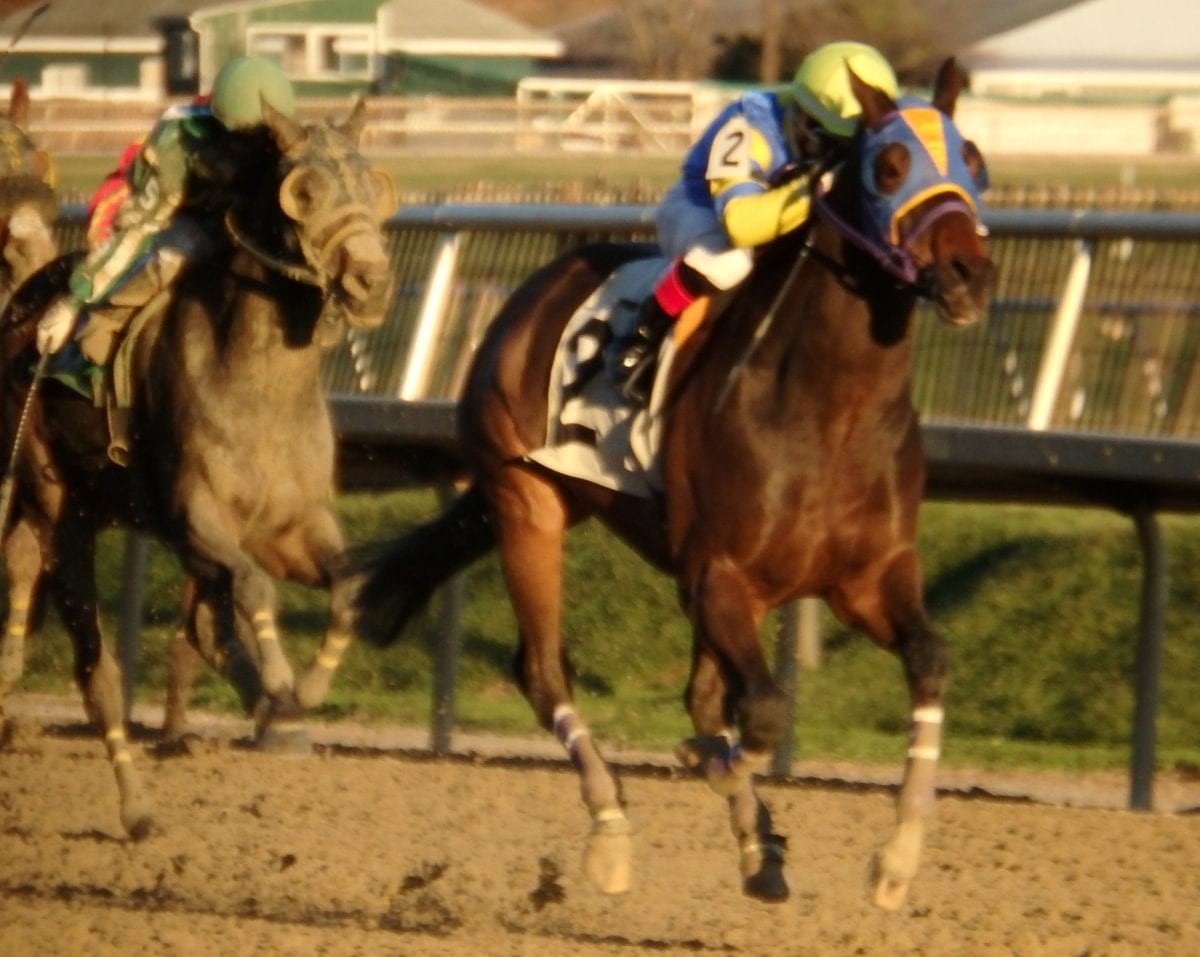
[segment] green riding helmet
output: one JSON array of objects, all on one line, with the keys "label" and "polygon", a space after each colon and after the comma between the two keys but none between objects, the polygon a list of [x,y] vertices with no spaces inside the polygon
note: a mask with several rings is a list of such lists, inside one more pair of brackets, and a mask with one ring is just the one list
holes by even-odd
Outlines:
[{"label": "green riding helmet", "polygon": [[277,111],[289,117],[295,113],[295,102],[293,88],[287,76],[272,62],[258,57],[246,56],[233,59],[224,65],[217,75],[212,88],[210,109],[227,129],[242,129],[255,126],[263,122],[261,104],[264,100]]},{"label": "green riding helmet", "polygon": [[861,108],[851,89],[847,65],[863,81],[882,90],[894,99],[899,95],[897,79],[891,66],[879,51],[868,45],[852,41],[839,41],[824,45],[811,52],[801,63],[794,77],[792,92],[799,106],[829,133],[844,139],[853,134]]}]

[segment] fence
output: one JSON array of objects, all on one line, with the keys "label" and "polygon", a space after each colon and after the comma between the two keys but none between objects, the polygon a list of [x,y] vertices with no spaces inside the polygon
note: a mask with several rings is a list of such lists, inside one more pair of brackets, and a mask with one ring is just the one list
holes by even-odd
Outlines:
[{"label": "fence", "polygon": [[[371,119],[361,144],[369,152],[477,153],[543,155],[564,152],[680,156],[697,134],[740,90],[735,86],[707,83],[645,82],[611,79],[530,78],[520,83],[514,96],[470,97],[437,95],[369,97]],[[1135,102],[1065,99],[1054,101],[968,95],[959,100],[956,119],[988,155],[1048,156],[1193,157],[1200,151],[1200,114],[1192,97],[1166,96]],[[31,129],[37,142],[55,155],[72,152],[117,154],[129,140],[144,135],[168,101],[156,98],[128,100],[94,88],[71,95],[39,97],[32,104]],[[298,107],[305,118],[342,113],[351,101],[349,92],[345,97],[314,97],[301,100]]]},{"label": "fence", "polygon": [[[1200,439],[1200,244],[1200,214],[994,209],[986,217],[1000,279],[987,321],[968,329],[945,329],[923,310],[918,314],[914,397],[924,420],[1105,433]],[[415,399],[456,397],[479,336],[506,297],[524,277],[565,249],[591,239],[652,239],[652,206],[444,205],[402,208],[389,222],[397,285],[389,319],[377,331],[351,334],[343,347],[330,355],[325,371],[329,392]]]}]

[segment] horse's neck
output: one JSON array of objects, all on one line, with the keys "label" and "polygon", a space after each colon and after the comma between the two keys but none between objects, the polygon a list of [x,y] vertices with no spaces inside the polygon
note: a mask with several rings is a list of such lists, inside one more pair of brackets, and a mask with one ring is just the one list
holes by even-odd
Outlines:
[{"label": "horse's neck", "polygon": [[269,270],[246,252],[234,254],[229,271],[229,290],[223,308],[209,315],[213,325],[211,362],[232,382],[252,383],[256,390],[268,389],[274,392],[300,394],[314,390],[319,383],[320,349],[313,341],[311,333],[320,308],[319,298]]},{"label": "horse's neck", "polygon": [[752,355],[762,373],[763,387],[773,390],[775,401],[786,405],[796,401],[795,394],[822,390],[825,400],[833,404],[889,402],[907,392],[911,365],[911,296],[896,293],[871,264],[826,223],[814,222],[811,250],[794,240],[772,253],[761,265],[755,307],[746,314],[754,328],[743,328],[742,337],[762,336]]}]

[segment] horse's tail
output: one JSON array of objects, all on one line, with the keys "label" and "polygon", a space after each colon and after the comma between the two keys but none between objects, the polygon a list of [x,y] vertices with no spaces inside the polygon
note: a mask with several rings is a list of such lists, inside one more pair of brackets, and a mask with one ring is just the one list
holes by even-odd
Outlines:
[{"label": "horse's tail", "polygon": [[484,495],[477,484],[473,484],[450,504],[442,514],[394,539],[359,547],[349,554],[344,575],[358,580],[355,604],[358,634],[367,643],[380,647],[392,644],[413,616],[422,610],[438,587],[494,547],[496,538]]}]

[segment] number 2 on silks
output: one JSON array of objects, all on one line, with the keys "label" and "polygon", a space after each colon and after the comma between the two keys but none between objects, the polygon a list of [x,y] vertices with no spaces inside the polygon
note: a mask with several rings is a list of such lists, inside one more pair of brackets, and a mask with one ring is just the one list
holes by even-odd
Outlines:
[{"label": "number 2 on silks", "polygon": [[708,179],[724,179],[747,176],[750,172],[750,127],[744,117],[736,116],[724,125],[714,137],[709,153],[709,161],[706,173]]}]

